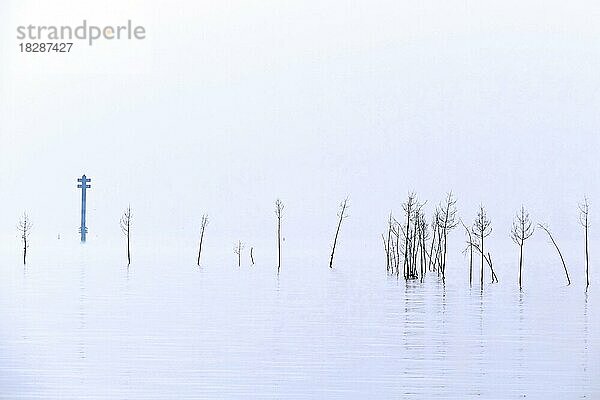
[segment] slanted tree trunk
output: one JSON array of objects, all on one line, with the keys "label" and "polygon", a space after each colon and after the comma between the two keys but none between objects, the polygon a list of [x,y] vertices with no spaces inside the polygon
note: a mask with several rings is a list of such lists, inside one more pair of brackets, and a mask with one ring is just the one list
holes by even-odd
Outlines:
[{"label": "slanted tree trunk", "polygon": [[491,271],[491,275],[492,279],[491,278],[491,283],[495,283],[494,282],[498,283],[499,281],[497,277],[493,268],[492,260],[490,252],[488,252],[488,254],[486,258]]},{"label": "slanted tree trunk", "polygon": [[330,268],[332,268],[335,250],[336,249],[337,241],[341,226],[342,222],[347,216],[346,214],[348,198],[347,198],[341,202],[340,206],[340,210],[338,214],[339,219],[332,247],[332,251],[330,256],[329,267]]},{"label": "slanted tree trunk", "polygon": [[205,231],[206,226],[208,223],[208,217],[206,214],[202,216],[201,225],[201,233],[200,237],[198,254],[197,261],[197,265],[200,266],[201,252],[202,251],[203,239]]},{"label": "slanted tree trunk", "polygon": [[557,251],[562,263],[568,283],[569,286],[571,283],[570,279],[564,258],[552,234],[551,233],[549,228],[545,225],[540,223],[538,227],[545,231]]}]

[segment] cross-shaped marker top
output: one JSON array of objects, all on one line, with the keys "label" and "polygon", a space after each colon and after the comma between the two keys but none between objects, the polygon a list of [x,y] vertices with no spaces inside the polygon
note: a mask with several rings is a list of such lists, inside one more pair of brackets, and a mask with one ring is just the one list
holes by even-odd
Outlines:
[{"label": "cross-shaped marker top", "polygon": [[[80,184],[78,184],[77,188],[84,188],[84,189],[91,188],[91,186],[87,184],[89,183],[87,182],[91,182],[91,179],[88,179],[85,174],[84,176],[83,174],[82,178],[78,178],[77,181],[82,183]],[[85,188],[83,186],[81,185],[85,185]]]}]

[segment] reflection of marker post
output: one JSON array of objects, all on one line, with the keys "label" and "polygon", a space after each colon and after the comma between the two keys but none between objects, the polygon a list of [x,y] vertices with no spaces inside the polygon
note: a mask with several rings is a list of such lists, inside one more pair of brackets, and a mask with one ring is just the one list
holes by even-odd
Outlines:
[{"label": "reflection of marker post", "polygon": [[76,180],[81,183],[76,186],[82,189],[82,194],[81,217],[81,225],[80,229],[81,237],[81,241],[83,244],[86,240],[87,227],[86,226],[86,189],[92,188],[90,187],[92,186],[87,183],[92,181],[86,177],[85,173],[82,177]]}]

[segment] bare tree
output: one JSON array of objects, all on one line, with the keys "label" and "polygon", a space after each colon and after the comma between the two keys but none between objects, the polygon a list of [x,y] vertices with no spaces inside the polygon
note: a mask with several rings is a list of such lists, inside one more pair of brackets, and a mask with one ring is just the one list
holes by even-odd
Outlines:
[{"label": "bare tree", "polygon": [[418,278],[418,272],[416,266],[416,260],[418,247],[419,227],[419,217],[424,203],[419,203],[417,196],[414,192],[410,192],[406,202],[401,205],[405,213],[405,225],[398,224],[399,231],[404,237],[403,254],[404,252],[403,271],[405,280]]},{"label": "bare tree", "polygon": [[421,276],[421,282],[423,282],[425,275],[427,271],[427,253],[426,244],[430,237],[429,226],[425,218],[425,214],[420,211],[418,219],[418,240],[419,257]]},{"label": "bare tree", "polygon": [[559,256],[562,262],[562,263],[566,276],[569,286],[571,283],[570,278],[568,272],[565,261],[561,252],[553,236],[550,231],[549,227],[546,225],[539,223],[538,226],[541,229],[547,234],[558,253]]},{"label": "bare tree", "polygon": [[586,272],[586,291],[589,286],[589,263],[588,240],[588,232],[590,224],[589,223],[589,204],[586,196],[583,201],[579,206],[580,213],[579,220],[580,218],[580,223],[583,227],[585,232],[585,250]]},{"label": "bare tree", "polygon": [[485,208],[481,204],[479,210],[472,229],[472,233],[479,239],[479,244],[481,256],[481,272],[480,276],[481,290],[483,290],[484,276],[484,262],[485,258],[484,247],[484,239],[490,235],[492,231],[491,222],[488,218]]},{"label": "bare tree", "polygon": [[205,231],[205,229],[209,221],[208,218],[207,214],[203,214],[201,220],[201,233],[200,237],[198,254],[197,261],[197,265],[200,266],[201,250],[202,252],[203,239]]},{"label": "bare tree", "polygon": [[470,251],[469,266],[469,281],[470,287],[472,287],[473,269],[473,242],[472,233],[471,231],[461,219],[460,222],[464,228],[466,233],[468,237],[467,246],[463,252],[464,253],[468,250]]},{"label": "bare tree", "polygon": [[120,226],[124,235],[126,238],[126,244],[128,267],[131,261],[130,244],[130,238],[132,218],[132,214],[130,205],[124,210],[124,211],[121,217],[120,222]]},{"label": "bare tree", "polygon": [[234,252],[238,257],[238,267],[241,267],[241,258],[242,250],[243,250],[245,246],[244,245],[241,241],[238,241],[234,248]]},{"label": "bare tree", "polygon": [[338,215],[339,218],[337,227],[332,247],[332,250],[330,258],[329,267],[332,268],[334,256],[335,248],[336,250],[337,241],[339,233],[343,219],[347,218],[348,196],[340,203]]},{"label": "bare tree", "polygon": [[388,221],[387,235],[382,233],[383,246],[386,253],[386,270],[389,274],[393,269],[393,253],[392,255],[393,241],[392,233],[393,227],[393,219],[391,211]]},{"label": "bare tree", "polygon": [[410,245],[411,241],[410,232],[410,228],[411,222],[413,218],[414,210],[416,202],[416,197],[415,193],[411,192],[408,196],[407,202],[401,204],[406,216],[405,227],[399,226],[404,235],[404,261],[403,265],[404,277],[406,281],[411,273],[410,262]]},{"label": "bare tree", "polygon": [[279,276],[281,264],[281,226],[282,214],[284,207],[283,202],[278,198],[275,203],[275,212],[277,219],[277,235],[278,257],[278,262],[277,271]]},{"label": "bare tree", "polygon": [[522,289],[522,277],[523,255],[523,250],[524,242],[532,236],[535,230],[532,226],[532,223],[530,219],[529,214],[522,205],[520,211],[516,214],[511,231],[511,239],[518,245],[520,250],[519,263],[519,273],[518,278],[519,288]]},{"label": "bare tree", "polygon": [[20,233],[23,246],[23,264],[26,265],[27,250],[29,246],[28,240],[31,230],[33,226],[26,212],[24,212],[19,221],[17,225],[17,228]]},{"label": "bare tree", "polygon": [[251,265],[254,265],[255,264],[254,260],[253,251],[253,247],[250,248],[250,253]]},{"label": "bare tree", "polygon": [[441,232],[443,240],[443,244],[441,256],[441,263],[440,267],[443,281],[445,281],[445,273],[447,250],[447,241],[448,233],[457,226],[458,226],[459,222],[457,218],[457,213],[456,200],[453,195],[452,191],[450,191],[447,196],[444,204],[439,205],[438,219],[437,224]]},{"label": "bare tree", "polygon": [[392,275],[395,273],[397,277],[399,276],[400,254],[401,252],[400,247],[400,243],[401,227],[399,222],[390,214],[388,229],[389,243],[388,247],[390,262],[390,266],[389,271]]},{"label": "bare tree", "polygon": [[[439,211],[440,210],[436,209],[433,216],[431,224],[432,234],[430,249],[428,257],[429,258],[428,265],[428,270],[431,271],[432,269],[432,261],[435,262],[437,256],[433,258],[434,248],[434,247],[436,243],[436,238],[438,231],[438,226],[437,222],[439,217]],[[435,272],[435,263],[433,265],[433,269]]]}]

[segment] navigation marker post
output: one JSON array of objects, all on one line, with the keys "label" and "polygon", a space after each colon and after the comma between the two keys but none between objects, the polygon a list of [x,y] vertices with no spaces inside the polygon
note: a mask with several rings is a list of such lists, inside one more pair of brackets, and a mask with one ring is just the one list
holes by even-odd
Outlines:
[{"label": "navigation marker post", "polygon": [[87,178],[85,174],[82,177],[77,179],[78,184],[77,187],[82,189],[82,193],[81,216],[81,224],[80,228],[81,238],[81,242],[85,244],[87,231],[86,222],[86,190],[92,187],[88,184],[92,180]]}]

